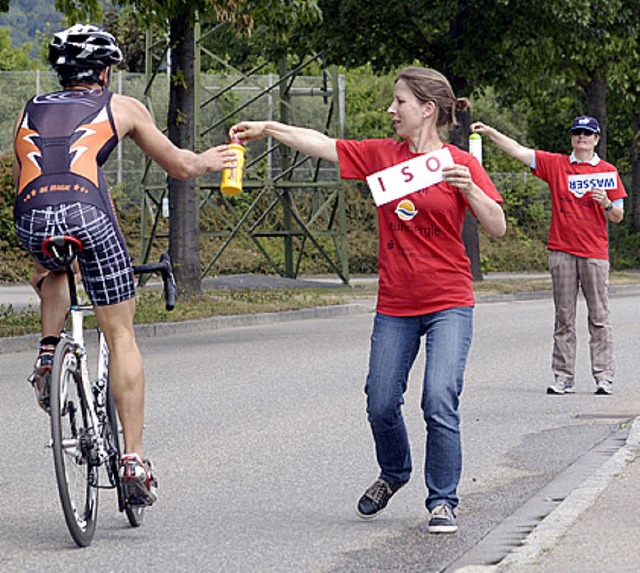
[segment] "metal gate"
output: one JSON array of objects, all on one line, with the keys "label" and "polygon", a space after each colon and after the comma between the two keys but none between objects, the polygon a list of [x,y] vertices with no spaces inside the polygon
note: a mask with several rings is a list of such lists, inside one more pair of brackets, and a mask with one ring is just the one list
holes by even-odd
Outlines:
[{"label": "metal gate", "polygon": [[[268,138],[248,144],[243,194],[235,197],[221,195],[219,174],[198,179],[201,212],[211,213],[207,224],[200,223],[200,236],[217,240],[216,252],[203,265],[203,277],[215,270],[217,262],[233,241],[243,240],[263,256],[269,270],[283,277],[294,278],[299,274],[304,255],[320,257],[328,269],[345,283],[349,282],[344,191],[335,165],[302,155]],[[200,60],[203,53],[221,63],[228,73],[212,76],[200,73],[196,96],[199,103],[195,137],[197,150],[225,142],[229,125],[243,119],[271,119],[315,128],[333,137],[344,137],[344,77],[338,74],[337,68],[323,69],[321,54],[311,55],[289,70],[285,61],[278,62],[278,74],[261,74],[268,61],[245,73],[205,48],[202,40],[206,37],[196,28],[196,70],[200,70]],[[148,162],[143,177],[141,259],[148,260],[152,246],[169,235],[161,230],[168,193],[166,180],[156,175]],[[170,55],[166,38],[155,39],[147,32],[145,102],[154,116],[158,115],[154,101],[158,91],[151,88],[162,76]],[[304,76],[309,67],[322,68],[322,75]]]}]

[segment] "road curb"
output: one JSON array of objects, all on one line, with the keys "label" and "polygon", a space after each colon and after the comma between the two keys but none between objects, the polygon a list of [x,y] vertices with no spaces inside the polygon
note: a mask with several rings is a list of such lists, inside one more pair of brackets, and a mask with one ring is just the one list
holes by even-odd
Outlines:
[{"label": "road curb", "polygon": [[[139,324],[135,326],[137,337],[150,337],[171,334],[193,332],[201,332],[229,328],[244,327],[270,323],[313,318],[328,318],[353,314],[372,312],[375,307],[375,302],[370,301],[359,303],[351,303],[280,312],[262,313],[242,315],[219,316],[196,320],[148,324]],[[528,291],[511,294],[475,294],[476,303],[486,303],[520,301],[548,298],[552,296],[552,291],[548,290]],[[21,336],[0,338],[0,354],[24,351],[32,351],[36,346],[40,336],[35,333]],[[623,295],[640,290],[639,284],[610,286],[610,296]],[[91,342],[91,332],[87,336]]]},{"label": "road curb", "polygon": [[511,566],[531,565],[535,564],[538,558],[551,548],[566,532],[572,524],[578,520],[582,513],[594,505],[597,499],[615,477],[619,475],[640,453],[640,418],[635,418],[626,443],[593,474],[578,487],[548,516],[530,533],[521,546],[517,548],[498,565],[498,571],[508,571]]},{"label": "road curb", "polygon": [[557,544],[574,523],[578,521],[583,513],[595,505],[599,497],[614,479],[623,472],[626,467],[640,455],[640,417],[635,417],[625,443],[597,469],[587,477],[554,509],[540,521],[522,541],[499,562],[493,565],[469,565],[453,569],[457,573],[506,573],[515,568],[536,566],[541,558]]}]

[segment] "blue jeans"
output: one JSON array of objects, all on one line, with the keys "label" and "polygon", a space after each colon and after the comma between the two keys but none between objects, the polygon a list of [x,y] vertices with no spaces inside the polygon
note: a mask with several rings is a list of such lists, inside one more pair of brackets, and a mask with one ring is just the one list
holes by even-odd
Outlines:
[{"label": "blue jeans", "polygon": [[428,492],[426,504],[428,510],[443,502],[454,508],[458,505],[457,489],[462,469],[462,457],[460,433],[459,398],[462,391],[464,372],[472,335],[473,307],[457,307],[425,315],[412,317],[398,317],[376,314],[371,340],[369,367],[365,390],[367,397],[367,412],[375,443],[377,460],[381,470],[380,477],[389,482],[408,482],[412,469],[410,447],[401,408],[403,404],[409,373],[419,350],[421,337],[425,335],[426,359],[421,406],[426,424],[425,482]]}]

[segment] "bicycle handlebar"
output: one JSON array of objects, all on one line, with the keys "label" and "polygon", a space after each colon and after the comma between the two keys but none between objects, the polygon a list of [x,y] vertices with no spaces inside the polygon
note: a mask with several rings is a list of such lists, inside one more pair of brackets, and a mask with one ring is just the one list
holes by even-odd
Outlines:
[{"label": "bicycle handlebar", "polygon": [[165,306],[168,311],[174,310],[176,302],[177,290],[170,257],[167,253],[162,253],[159,263],[138,265],[133,266],[133,270],[134,274],[160,274],[163,280],[164,290]]}]

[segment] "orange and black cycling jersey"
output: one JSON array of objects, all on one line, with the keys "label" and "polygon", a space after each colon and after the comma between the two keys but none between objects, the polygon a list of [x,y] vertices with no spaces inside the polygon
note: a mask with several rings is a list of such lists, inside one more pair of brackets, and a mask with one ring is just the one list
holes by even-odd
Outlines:
[{"label": "orange and black cycling jersey", "polygon": [[18,127],[14,144],[16,156],[20,169],[14,212],[15,218],[32,209],[72,202],[91,203],[114,218],[113,208],[104,175],[101,168],[118,142],[111,106],[112,93],[105,90],[67,90],[35,96],[27,103]]}]

